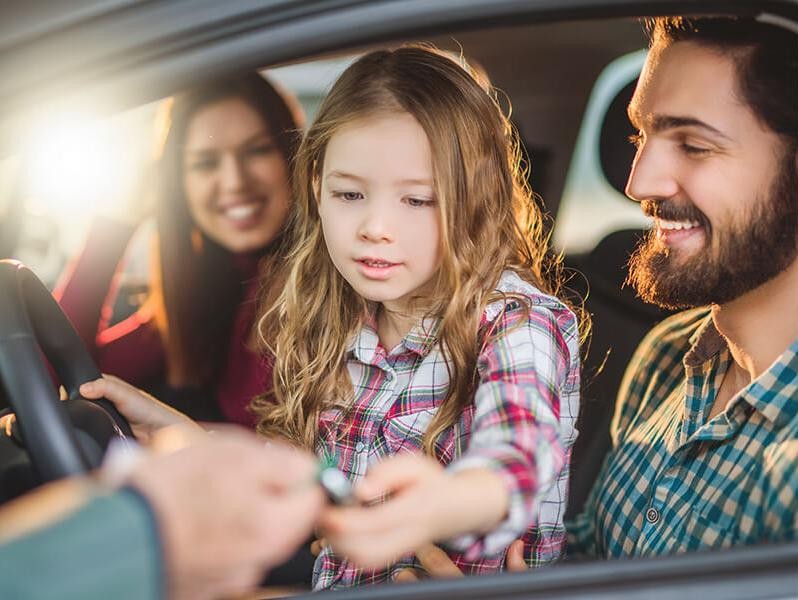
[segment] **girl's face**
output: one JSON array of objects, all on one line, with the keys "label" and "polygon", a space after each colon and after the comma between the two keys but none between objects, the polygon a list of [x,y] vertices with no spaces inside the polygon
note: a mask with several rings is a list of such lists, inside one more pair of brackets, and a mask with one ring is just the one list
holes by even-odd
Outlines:
[{"label": "girl's face", "polygon": [[341,128],[329,141],[324,158],[321,178],[319,211],[327,248],[338,271],[359,294],[368,300],[382,303],[389,310],[406,313],[407,299],[425,293],[425,287],[434,279],[440,264],[440,218],[433,191],[433,171],[430,145],[422,126],[409,113],[398,114],[358,121]]},{"label": "girl's face", "polygon": [[266,123],[248,103],[239,98],[229,98],[203,107],[196,112],[188,126],[183,154],[183,184],[190,214],[199,228],[209,237],[231,252],[245,252],[260,249],[272,241],[282,228],[289,210],[290,190],[287,165]]}]

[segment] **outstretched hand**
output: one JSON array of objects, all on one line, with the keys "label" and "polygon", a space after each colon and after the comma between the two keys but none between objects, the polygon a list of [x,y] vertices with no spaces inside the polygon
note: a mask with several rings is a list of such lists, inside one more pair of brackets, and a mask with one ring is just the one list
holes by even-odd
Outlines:
[{"label": "outstretched hand", "polygon": [[[375,568],[388,564],[404,553],[411,552],[432,540],[432,536],[436,536],[438,516],[435,503],[428,501],[443,493],[450,477],[436,460],[419,455],[403,455],[390,458],[372,467],[367,475],[355,488],[354,492],[363,505],[351,507],[329,507],[324,511],[320,520],[320,527],[327,541],[335,551],[362,567]],[[387,495],[388,501],[374,506],[375,501]]]},{"label": "outstretched hand", "polygon": [[141,443],[149,443],[155,433],[166,426],[181,425],[185,427],[202,429],[198,424],[182,413],[161,402],[149,394],[114,376],[104,374],[103,377],[91,382],[84,383],[80,388],[81,395],[88,399],[98,399],[105,398],[114,404],[119,411],[129,422],[134,434]]}]

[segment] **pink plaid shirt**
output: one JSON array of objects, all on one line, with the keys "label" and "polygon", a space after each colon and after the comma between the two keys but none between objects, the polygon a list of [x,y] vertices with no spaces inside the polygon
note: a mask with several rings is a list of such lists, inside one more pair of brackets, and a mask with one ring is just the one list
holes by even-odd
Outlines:
[{"label": "pink plaid shirt", "polygon": [[[506,519],[487,535],[466,535],[442,542],[456,565],[469,575],[500,572],[509,543],[524,536],[526,563],[535,567],[558,559],[565,542],[563,519],[567,495],[569,455],[577,434],[574,426],[579,403],[579,358],[577,322],[572,312],[558,299],[545,295],[511,271],[504,272],[496,289],[528,297],[531,310],[514,300],[491,302],[482,316],[482,331],[491,331],[491,340],[481,351],[477,364],[479,380],[473,400],[456,424],[435,441],[440,458],[450,471],[485,467],[500,474],[511,495]],[[317,454],[331,460],[356,484],[365,474],[369,466],[387,456],[405,452],[422,452],[422,437],[446,394],[449,378],[437,341],[438,320],[421,322],[389,353],[380,345],[376,331],[369,324],[362,327],[347,353],[347,365],[354,387],[353,409],[345,417],[339,409],[325,411],[320,418]],[[314,590],[320,590],[391,581],[396,571],[406,567],[421,568],[413,555],[402,556],[395,564],[376,570],[359,569],[327,548],[317,558],[314,569]]]}]

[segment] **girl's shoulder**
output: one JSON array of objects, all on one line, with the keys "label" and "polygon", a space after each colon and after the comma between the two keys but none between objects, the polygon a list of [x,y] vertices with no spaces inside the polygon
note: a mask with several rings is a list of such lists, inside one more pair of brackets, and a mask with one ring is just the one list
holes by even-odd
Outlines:
[{"label": "girl's shoulder", "polygon": [[505,270],[502,274],[492,296],[485,309],[483,315],[483,322],[492,322],[501,315],[515,312],[546,311],[571,318],[575,323],[576,317],[566,303],[556,297],[541,291],[535,285],[521,277],[517,272],[510,270]]},{"label": "girl's shoulder", "polygon": [[579,357],[579,331],[577,317],[565,302],[555,296],[545,293],[514,271],[504,270],[491,298],[483,312],[481,326],[484,352],[494,352],[496,343],[503,348],[516,344],[520,347],[527,347],[531,340],[533,346],[543,348],[550,347],[555,349],[563,367],[573,374],[578,373]]}]

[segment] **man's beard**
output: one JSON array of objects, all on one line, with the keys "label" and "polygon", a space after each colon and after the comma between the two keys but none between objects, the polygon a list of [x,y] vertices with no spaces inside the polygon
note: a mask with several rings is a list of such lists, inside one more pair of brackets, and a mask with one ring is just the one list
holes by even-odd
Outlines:
[{"label": "man's beard", "polygon": [[[703,226],[705,237],[704,248],[683,260],[662,242],[656,239],[655,231],[649,232],[630,258],[627,282],[632,285],[642,300],[670,309],[679,309],[729,302],[760,286],[783,272],[798,257],[798,208],[795,204],[798,179],[794,152],[785,152],[777,175],[765,199],[757,202],[751,213],[733,218],[733,223],[723,230],[713,229],[705,215],[691,204],[685,205],[666,200],[660,201],[644,201],[644,210],[666,220],[697,221]],[[717,237],[716,247],[711,243],[713,237]]]}]

